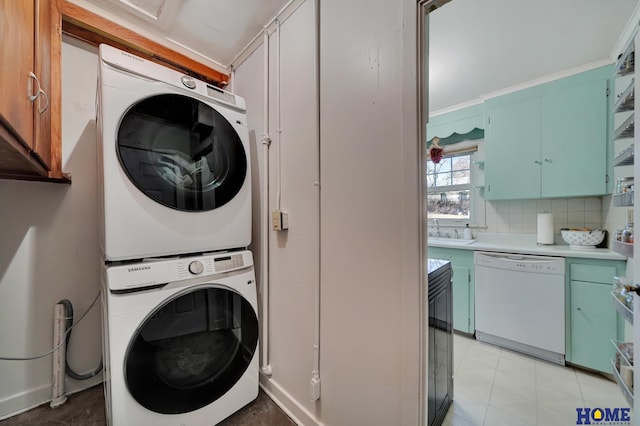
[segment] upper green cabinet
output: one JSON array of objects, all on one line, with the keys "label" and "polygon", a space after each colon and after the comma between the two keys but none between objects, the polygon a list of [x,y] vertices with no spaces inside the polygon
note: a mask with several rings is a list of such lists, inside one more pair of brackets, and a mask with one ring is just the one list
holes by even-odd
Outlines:
[{"label": "upper green cabinet", "polygon": [[608,127],[608,86],[611,67],[607,66],[488,100],[485,103],[485,139],[486,147],[485,170],[485,199],[493,200],[526,199],[601,195],[607,193],[608,157],[609,148]]},{"label": "upper green cabinet", "polygon": [[540,99],[536,97],[509,96],[487,101],[487,126],[485,130],[485,198],[491,200],[536,198],[540,197],[540,178],[541,174],[540,159]]},{"label": "upper green cabinet", "polygon": [[541,100],[542,125],[541,130],[542,173],[541,180],[541,197],[585,196],[605,194],[607,189],[607,148],[608,144],[607,121],[607,97],[608,81],[604,79],[586,83],[561,91],[545,94]]}]

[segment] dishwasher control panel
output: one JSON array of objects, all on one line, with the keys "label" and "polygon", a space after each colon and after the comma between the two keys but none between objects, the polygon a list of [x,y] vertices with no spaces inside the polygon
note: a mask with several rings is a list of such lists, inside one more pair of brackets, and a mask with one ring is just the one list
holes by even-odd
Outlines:
[{"label": "dishwasher control panel", "polygon": [[542,274],[564,274],[565,270],[565,265],[564,258],[558,257],[529,255],[505,253],[491,252],[475,252],[474,257],[474,263],[478,266],[484,266],[493,268]]}]

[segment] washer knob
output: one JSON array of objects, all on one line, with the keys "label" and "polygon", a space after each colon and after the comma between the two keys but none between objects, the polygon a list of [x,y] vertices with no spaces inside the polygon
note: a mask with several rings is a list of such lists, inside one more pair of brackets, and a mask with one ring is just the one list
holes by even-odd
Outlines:
[{"label": "washer knob", "polygon": [[203,264],[199,261],[193,261],[189,264],[188,268],[191,273],[197,275],[202,273],[204,269]]},{"label": "washer knob", "polygon": [[184,75],[185,76],[182,76],[180,80],[184,86],[190,89],[195,89],[196,87],[196,83],[194,79],[192,77]]}]

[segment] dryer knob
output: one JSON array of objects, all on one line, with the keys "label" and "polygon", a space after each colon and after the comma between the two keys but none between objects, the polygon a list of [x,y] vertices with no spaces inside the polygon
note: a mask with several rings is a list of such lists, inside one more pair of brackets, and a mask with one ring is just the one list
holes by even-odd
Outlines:
[{"label": "dryer knob", "polygon": [[184,86],[190,89],[195,89],[196,87],[196,83],[194,79],[192,77],[184,75],[185,76],[182,76],[180,80]]},{"label": "dryer knob", "polygon": [[188,268],[191,273],[197,275],[203,272],[204,268],[202,263],[199,261],[193,261],[189,264]]}]

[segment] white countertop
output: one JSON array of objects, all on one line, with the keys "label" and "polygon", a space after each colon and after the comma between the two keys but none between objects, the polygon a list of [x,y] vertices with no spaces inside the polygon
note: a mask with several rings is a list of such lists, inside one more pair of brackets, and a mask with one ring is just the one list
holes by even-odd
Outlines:
[{"label": "white countertop", "polygon": [[566,257],[599,259],[622,260],[626,260],[626,257],[608,248],[575,248],[565,244],[543,245],[538,245],[536,241],[536,234],[530,234],[479,233],[476,239],[472,240],[466,240],[428,237],[428,246],[461,249],[465,250],[516,253]]}]

